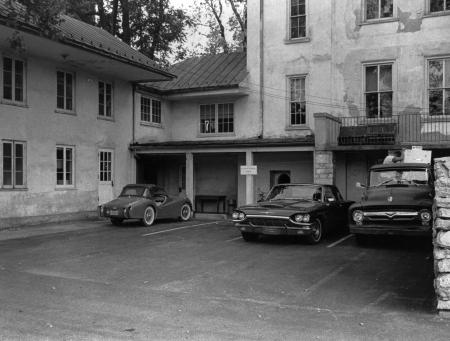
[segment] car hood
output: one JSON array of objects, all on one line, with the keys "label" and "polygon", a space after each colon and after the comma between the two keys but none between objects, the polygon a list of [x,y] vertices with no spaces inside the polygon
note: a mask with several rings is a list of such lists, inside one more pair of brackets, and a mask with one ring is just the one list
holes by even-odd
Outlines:
[{"label": "car hood", "polygon": [[286,199],[286,200],[269,201],[265,201],[250,205],[240,206],[237,210],[242,211],[247,214],[270,215],[289,215],[298,212],[302,212],[307,213],[318,209],[324,206],[324,204],[320,202],[316,202],[312,201],[291,199],[291,200]]},{"label": "car hood", "polygon": [[139,197],[119,197],[105,204],[102,206],[111,208],[115,207],[118,208],[125,207],[129,205],[146,199]]},{"label": "car hood", "polygon": [[406,208],[423,207],[431,207],[433,198],[432,190],[427,186],[422,186],[385,186],[378,188],[367,188],[361,201],[352,205],[352,208],[359,207],[363,208],[386,207],[402,207]]}]

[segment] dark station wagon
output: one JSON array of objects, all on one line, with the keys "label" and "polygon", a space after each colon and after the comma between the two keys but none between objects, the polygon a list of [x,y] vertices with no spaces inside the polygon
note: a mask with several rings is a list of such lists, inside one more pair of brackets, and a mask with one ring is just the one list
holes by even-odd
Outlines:
[{"label": "dark station wagon", "polygon": [[344,200],[337,187],[330,185],[306,184],[280,184],[273,187],[264,199],[256,204],[241,206],[234,210],[232,214],[232,219],[236,226],[241,232],[244,241],[255,241],[259,235],[288,235],[305,236],[308,242],[312,244],[319,243],[326,232],[332,229],[346,228],[348,208],[352,202]]}]

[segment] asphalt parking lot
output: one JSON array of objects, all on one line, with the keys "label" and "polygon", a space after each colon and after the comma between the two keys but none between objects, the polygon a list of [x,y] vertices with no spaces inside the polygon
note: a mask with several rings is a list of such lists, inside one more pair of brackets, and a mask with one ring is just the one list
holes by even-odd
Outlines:
[{"label": "asphalt parking lot", "polygon": [[133,222],[117,228],[104,221],[59,224],[0,232],[0,340],[311,340],[449,340],[450,322],[436,315],[434,310],[433,265],[431,241],[414,239],[380,239],[364,247],[358,246],[351,235],[339,234],[330,236],[319,245],[309,245],[300,239],[286,238],[264,238],[255,243],[244,242],[235,228],[227,222],[201,221],[192,220],[184,224],[167,220],[147,229]]}]

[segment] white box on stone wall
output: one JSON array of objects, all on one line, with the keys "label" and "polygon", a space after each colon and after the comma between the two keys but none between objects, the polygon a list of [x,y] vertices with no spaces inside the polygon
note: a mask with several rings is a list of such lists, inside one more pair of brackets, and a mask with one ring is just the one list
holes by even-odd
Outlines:
[{"label": "white box on stone wall", "polygon": [[430,164],[431,162],[431,151],[427,150],[424,150],[416,148],[414,149],[408,149],[404,150],[404,157],[403,162],[408,163],[423,163]]}]

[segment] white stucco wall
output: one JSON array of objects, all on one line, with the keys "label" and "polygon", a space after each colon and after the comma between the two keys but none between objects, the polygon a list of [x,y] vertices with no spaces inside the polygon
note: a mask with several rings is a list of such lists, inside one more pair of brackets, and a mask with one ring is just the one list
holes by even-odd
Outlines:
[{"label": "white stucco wall", "polygon": [[[111,78],[99,77],[93,74],[86,74],[81,70],[35,58],[29,55],[25,58],[26,66],[26,86],[27,92],[26,107],[0,103],[0,139],[20,140],[26,142],[26,175],[27,188],[23,190],[0,189],[0,218],[40,216],[96,210],[98,195],[98,166],[97,153],[99,148],[111,148],[115,151],[114,189],[116,196],[123,185],[131,181],[131,157],[127,147],[131,140],[132,114],[132,89],[130,84]],[[58,144],[75,146],[75,185],[73,189],[56,189],[56,148]],[[56,113],[56,69],[75,73],[75,115]],[[97,119],[98,107],[98,79],[113,83],[113,121]]]}]

